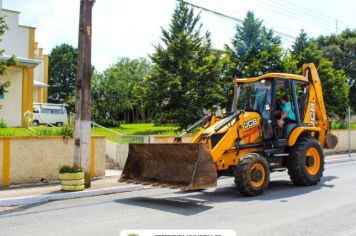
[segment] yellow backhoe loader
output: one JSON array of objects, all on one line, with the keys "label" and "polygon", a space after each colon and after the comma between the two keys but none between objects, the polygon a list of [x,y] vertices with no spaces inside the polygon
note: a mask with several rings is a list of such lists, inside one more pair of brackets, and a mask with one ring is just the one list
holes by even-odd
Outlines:
[{"label": "yellow backhoe loader", "polygon": [[[317,184],[323,175],[324,165],[323,148],[334,148],[337,143],[337,138],[330,133],[330,126],[326,113],[322,91],[321,82],[314,64],[303,65],[303,76],[299,75],[280,73],[270,73],[258,77],[242,79],[234,79],[230,100],[230,104],[224,116],[209,114],[198,121],[189,129],[170,144],[130,144],[128,158],[119,181],[191,190],[203,189],[216,186],[218,176],[234,176],[237,189],[246,196],[254,196],[262,194],[269,184],[271,172],[288,170],[289,175],[294,184],[307,186]],[[182,143],[182,137],[200,126],[200,130],[192,139],[190,143]]]}]

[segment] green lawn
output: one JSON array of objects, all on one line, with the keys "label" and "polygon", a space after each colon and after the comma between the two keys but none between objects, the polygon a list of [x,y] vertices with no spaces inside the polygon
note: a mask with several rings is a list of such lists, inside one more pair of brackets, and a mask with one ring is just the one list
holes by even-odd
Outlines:
[{"label": "green lawn", "polygon": [[[151,123],[146,124],[123,124],[119,127],[110,129],[124,135],[160,135],[175,136],[181,133],[177,131],[179,127],[175,125],[171,125],[157,126]],[[50,136],[63,135],[62,128],[50,127],[36,127],[31,130],[24,128],[0,128],[0,136]],[[118,135],[114,133],[99,127],[95,127],[92,131],[92,134],[97,135],[104,135],[107,139],[111,140],[115,140]],[[347,129],[349,123],[342,121],[332,121],[332,129]],[[356,129],[356,121],[351,124],[351,129]]]},{"label": "green lawn", "polygon": [[[179,127],[175,125],[171,125],[157,126],[151,123],[143,124],[122,124],[120,127],[116,128],[109,128],[121,134],[130,135],[175,135],[177,134],[176,129],[177,131]],[[104,129],[103,128],[95,127],[94,130],[93,134],[98,135],[115,135],[114,133]]]},{"label": "green lawn", "polygon": [[[178,126],[173,125],[157,126],[153,124],[123,124],[117,128],[110,128],[110,130],[113,130],[121,134],[128,135],[174,135],[179,134],[175,131],[178,129]],[[31,130],[24,128],[0,128],[0,136],[50,136],[59,135],[59,131],[63,128],[51,127],[37,127],[35,128],[31,128]],[[96,127],[92,130],[92,134],[97,135],[112,136],[116,136],[115,133],[105,129]]]},{"label": "green lawn", "polygon": [[38,127],[34,128],[29,128],[31,129],[23,128],[0,128],[0,136],[67,136],[71,134],[71,131],[68,131],[66,128],[62,127]]},{"label": "green lawn", "polygon": [[22,128],[0,128],[0,136],[30,136],[33,134],[28,129]]},{"label": "green lawn", "polygon": [[[348,129],[348,121],[332,121],[331,126],[332,129]],[[351,129],[356,129],[356,122],[351,122]]]}]

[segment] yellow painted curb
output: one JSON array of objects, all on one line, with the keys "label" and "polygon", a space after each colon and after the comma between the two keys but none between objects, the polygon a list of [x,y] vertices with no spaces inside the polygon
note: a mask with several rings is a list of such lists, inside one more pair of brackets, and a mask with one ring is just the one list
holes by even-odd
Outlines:
[{"label": "yellow painted curb", "polygon": [[59,179],[62,180],[77,180],[84,179],[84,172],[80,172],[76,173],[60,173],[59,175]]},{"label": "yellow painted curb", "polygon": [[84,185],[84,179],[79,179],[81,180],[61,180],[61,184],[64,185],[69,186],[67,185],[76,186]]},{"label": "yellow painted curb", "polygon": [[62,191],[80,191],[84,190],[84,185],[75,186],[69,185],[62,185]]}]

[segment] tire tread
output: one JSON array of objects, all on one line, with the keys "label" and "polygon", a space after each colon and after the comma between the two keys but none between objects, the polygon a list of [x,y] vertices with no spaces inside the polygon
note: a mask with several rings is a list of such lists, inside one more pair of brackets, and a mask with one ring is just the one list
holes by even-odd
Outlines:
[{"label": "tire tread", "polygon": [[[249,154],[240,160],[236,167],[234,171],[235,180],[234,181],[238,190],[244,195],[247,196],[254,196],[261,195],[265,190],[268,186],[269,180],[269,169],[267,161],[262,157],[258,155]],[[254,162],[260,162],[265,167],[266,175],[266,179],[264,184],[261,188],[257,189],[251,185],[249,180],[247,176],[247,173],[249,173],[249,169]]]},{"label": "tire tread", "polygon": [[[304,186],[316,185],[320,181],[323,174],[324,168],[324,157],[323,152],[320,145],[316,139],[311,136],[302,136],[297,142],[294,147],[290,149],[290,155],[288,158],[287,162],[288,174],[290,178],[295,185]],[[321,159],[320,168],[319,172],[314,176],[309,175],[306,171],[305,166],[305,157],[307,150],[311,147],[315,147],[319,151],[320,159]]]}]

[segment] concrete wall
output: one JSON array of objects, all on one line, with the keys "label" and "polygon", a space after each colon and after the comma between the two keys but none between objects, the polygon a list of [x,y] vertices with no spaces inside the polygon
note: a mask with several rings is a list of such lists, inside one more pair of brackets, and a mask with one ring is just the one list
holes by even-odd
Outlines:
[{"label": "concrete wall", "polygon": [[[105,146],[105,152],[106,156],[114,160],[114,162],[119,164],[120,168],[123,168],[125,164],[128,154],[128,144],[120,144],[110,141],[107,140]],[[161,136],[148,136],[144,138],[145,143],[172,143],[174,139],[174,137]],[[182,141],[185,143],[187,143],[191,140],[192,136],[185,136]]]},{"label": "concrete wall", "polygon": [[106,156],[114,160],[115,163],[118,163],[120,168],[123,168],[125,164],[127,158],[128,152],[128,145],[126,144],[120,144],[113,142],[107,140],[105,144],[105,152]]},{"label": "concrete wall", "polygon": [[9,68],[4,75],[0,75],[0,82],[2,83],[8,80],[11,80],[11,85],[8,89],[9,92],[4,94],[4,99],[0,100],[0,105],[2,106],[0,110],[0,117],[4,119],[9,126],[17,127],[15,126],[21,126],[22,110],[22,76],[23,72],[21,68]]},{"label": "concrete wall", "polygon": [[[119,144],[110,141],[106,141],[105,147],[105,154],[110,158],[114,160],[114,162],[119,164],[121,169],[124,167],[127,158],[128,152],[128,144]],[[346,152],[348,151],[348,130],[333,130],[332,133],[336,135],[339,141],[337,146],[333,149],[325,149],[324,152],[326,154],[332,154]],[[174,138],[173,137],[159,136],[150,136],[148,140],[152,143],[172,143]],[[351,130],[351,150],[356,151],[356,130]],[[192,137],[183,137],[183,143],[188,143]]]},{"label": "concrete wall", "polygon": [[[347,152],[348,150],[348,130],[346,129],[340,129],[336,130],[332,130],[332,133],[337,136],[338,140],[338,142],[337,146],[333,149],[326,149],[325,148],[324,153],[328,154],[333,153],[338,153]],[[351,144],[350,142],[351,149],[352,151],[356,151],[356,130],[351,130],[350,134],[351,138]]]},{"label": "concrete wall", "polygon": [[[10,184],[37,183],[45,181],[52,181],[58,179],[58,170],[63,165],[72,165],[73,161],[74,143],[72,138],[56,137],[12,137],[10,140],[10,167],[9,176]],[[105,176],[105,137],[94,137],[94,152],[95,164],[94,168],[95,172],[95,176]],[[6,185],[3,180],[6,169],[4,159],[4,138],[0,138],[0,186]]]}]

